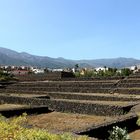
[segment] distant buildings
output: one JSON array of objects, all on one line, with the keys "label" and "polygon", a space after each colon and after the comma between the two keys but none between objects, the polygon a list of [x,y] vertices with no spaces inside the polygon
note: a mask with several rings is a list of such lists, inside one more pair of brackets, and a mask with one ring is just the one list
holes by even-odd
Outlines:
[{"label": "distant buildings", "polygon": [[109,69],[106,67],[98,67],[94,69],[98,72],[99,71],[104,71]]},{"label": "distant buildings", "polygon": [[14,75],[26,75],[30,72],[27,70],[12,70],[8,73],[10,73]]},{"label": "distant buildings", "polygon": [[[77,67],[61,69],[63,68],[56,69],[55,67],[55,69],[45,68],[41,68],[29,66],[0,66],[0,70],[4,70],[2,71],[6,72],[16,75],[25,75],[33,73],[35,74],[39,74],[49,72],[71,72],[75,73],[76,72],[80,72],[81,75],[83,75],[88,71],[95,71],[93,72],[97,73],[101,71],[105,71],[104,72],[108,70],[109,69],[108,67],[104,67],[90,68],[83,68]],[[140,71],[140,65],[135,66],[127,67],[128,68],[135,73],[135,72]],[[121,73],[121,70],[117,69],[119,70],[116,71]]]}]

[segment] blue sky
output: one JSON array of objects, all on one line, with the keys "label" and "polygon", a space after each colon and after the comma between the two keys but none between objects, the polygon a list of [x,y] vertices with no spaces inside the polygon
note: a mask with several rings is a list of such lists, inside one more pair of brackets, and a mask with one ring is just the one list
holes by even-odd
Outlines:
[{"label": "blue sky", "polygon": [[0,0],[0,46],[4,47],[21,52],[26,52],[37,55],[53,57],[63,57],[69,59],[91,59],[106,58],[127,57],[131,57],[140,59],[140,4],[140,0]]}]

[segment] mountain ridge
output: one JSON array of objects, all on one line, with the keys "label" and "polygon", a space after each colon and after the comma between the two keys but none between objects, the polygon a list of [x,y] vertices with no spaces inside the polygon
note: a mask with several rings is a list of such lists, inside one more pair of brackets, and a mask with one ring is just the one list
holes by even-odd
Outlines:
[{"label": "mountain ridge", "polygon": [[125,58],[125,57],[100,59],[84,60],[71,60],[60,57],[56,58],[52,58],[47,56],[39,56],[30,54],[26,52],[19,52],[9,49],[1,47],[0,48],[0,65],[15,65],[22,66],[20,65],[31,66],[43,67],[54,68],[65,68],[69,67],[71,68],[75,66],[75,64],[77,64],[81,67],[88,67],[86,68],[93,67],[99,67],[103,66],[120,68],[127,67],[131,66],[138,65],[140,64],[140,60],[132,58]]}]

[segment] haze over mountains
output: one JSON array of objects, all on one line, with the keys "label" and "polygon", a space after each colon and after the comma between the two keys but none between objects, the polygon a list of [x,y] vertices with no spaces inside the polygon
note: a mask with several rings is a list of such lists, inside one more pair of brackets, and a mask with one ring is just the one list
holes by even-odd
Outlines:
[{"label": "haze over mountains", "polygon": [[25,52],[21,52],[21,53],[8,49],[1,47],[0,48],[0,65],[16,65],[21,66],[19,65],[32,66],[42,67],[55,68],[60,68],[73,67],[76,65],[74,64],[79,64],[80,67],[98,67],[102,66],[113,67],[120,68],[127,67],[131,66],[138,65],[140,64],[140,60],[135,59],[131,58],[125,58],[121,57],[121,58],[108,59],[104,59],[86,60],[70,60],[66,59],[59,57],[61,58],[52,58],[45,56],[38,56],[29,54]]}]

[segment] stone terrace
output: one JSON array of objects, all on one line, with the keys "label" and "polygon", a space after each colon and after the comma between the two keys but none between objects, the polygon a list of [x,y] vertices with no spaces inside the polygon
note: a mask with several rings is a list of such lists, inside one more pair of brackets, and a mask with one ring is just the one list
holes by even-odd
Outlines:
[{"label": "stone terrace", "polygon": [[[93,115],[98,117],[101,116],[108,117],[108,116],[112,118],[117,117],[116,119],[110,122],[105,122],[101,125],[97,126],[91,122],[92,127],[88,128],[88,132],[94,129],[94,131],[100,129],[100,127],[104,128],[104,127],[109,126],[111,127],[119,122],[120,125],[127,120],[128,122],[132,119],[136,120],[137,118],[133,109],[132,108],[140,102],[140,74],[136,74],[125,78],[124,79],[120,78],[97,79],[70,79],[46,81],[37,81],[19,82],[5,86],[1,86],[0,91],[0,103],[3,104],[7,103],[8,104],[15,104],[26,105],[30,108],[38,107],[44,111],[45,108],[48,111],[54,111],[59,112],[72,113],[76,114],[76,113],[89,115]],[[86,125],[82,130],[78,131],[79,134],[86,134]],[[130,112],[135,114],[129,115]]]},{"label": "stone terrace", "polygon": [[[140,101],[140,96],[132,95],[131,94],[125,95],[126,91],[130,91],[130,87],[129,85],[131,84],[131,91],[132,89],[136,92],[137,88],[139,87],[134,88],[133,85],[135,86],[135,83],[128,83],[131,78],[128,77],[127,79],[118,78],[102,79],[91,79],[80,81],[75,79],[73,80],[66,81],[66,78],[63,82],[63,80],[59,81],[47,81],[25,82],[21,82],[9,85],[7,87],[3,88],[0,89],[1,95],[1,99],[5,100],[9,103],[11,103],[12,102],[8,100],[12,100],[15,104],[16,103],[35,105],[44,105],[55,111],[66,112],[86,114],[105,115],[121,115],[127,112],[135,105]],[[2,97],[7,94],[6,98]],[[137,80],[137,87],[139,83]],[[136,80],[138,78],[132,78]],[[125,92],[123,91],[126,90]]]},{"label": "stone terrace", "polygon": [[122,94],[126,94],[126,96],[131,95],[136,95],[134,96],[139,97],[140,93],[140,73],[136,73],[136,74],[131,75],[128,77],[127,77],[119,82],[114,89],[114,93]]}]

